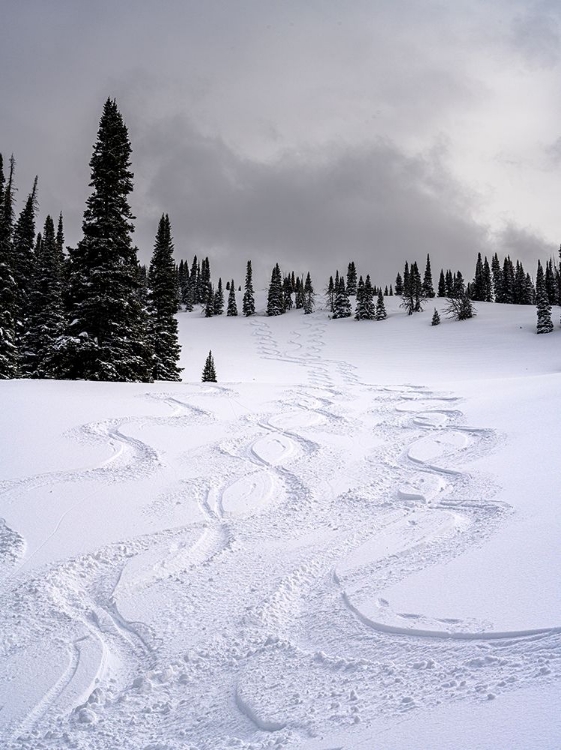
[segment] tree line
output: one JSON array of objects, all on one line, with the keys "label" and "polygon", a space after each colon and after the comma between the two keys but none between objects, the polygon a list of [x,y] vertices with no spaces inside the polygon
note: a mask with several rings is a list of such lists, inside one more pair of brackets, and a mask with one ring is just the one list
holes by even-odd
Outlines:
[{"label": "tree line", "polygon": [[[159,222],[150,266],[141,266],[132,238],[134,222],[128,198],[133,188],[128,131],[114,100],[106,100],[90,162],[92,188],[83,214],[82,237],[75,248],[65,248],[63,216],[46,218],[41,232],[36,233],[37,177],[18,217],[14,214],[15,164],[13,156],[5,167],[0,154],[0,380],[14,377],[127,381],[180,380],[177,313],[181,306],[188,311],[202,305],[205,317],[219,315],[238,316],[235,280],[212,284],[209,258],[176,264],[169,215],[163,214]],[[429,255],[422,276],[417,263],[407,263],[395,279],[395,286],[377,287],[368,275],[358,277],[354,261],[348,264],[347,273],[331,276],[325,290],[326,306],[332,317],[382,321],[387,317],[384,297],[399,295],[408,315],[422,311],[424,302],[436,296],[448,299],[446,311],[459,320],[474,315],[473,301],[536,305],[538,309],[538,334],[552,331],[551,306],[561,303],[561,275],[553,260],[538,264],[535,284],[520,262],[506,257],[501,264],[496,253],[489,261],[478,253],[473,280],[466,283],[461,272],[441,269],[435,292]],[[307,314],[314,312],[316,297],[310,274],[282,273],[278,262],[273,266],[267,297],[266,316],[280,316],[295,307]],[[241,313],[246,317],[256,314],[251,260],[247,262]],[[354,312],[350,297],[356,298]],[[432,324],[440,322],[437,313]]]}]

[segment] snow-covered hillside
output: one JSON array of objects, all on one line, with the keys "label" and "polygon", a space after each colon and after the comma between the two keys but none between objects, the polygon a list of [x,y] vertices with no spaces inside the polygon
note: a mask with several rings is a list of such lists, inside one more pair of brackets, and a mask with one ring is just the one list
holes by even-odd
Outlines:
[{"label": "snow-covered hillside", "polygon": [[[307,316],[296,310],[278,318],[202,318],[200,313],[180,313],[184,383],[129,384],[21,381],[1,382],[0,585],[0,745],[7,750],[80,748],[84,750],[210,750],[241,748],[494,750],[551,750],[561,745],[561,645],[559,447],[561,440],[561,330],[537,337],[533,307],[479,304],[476,319],[430,327],[431,309],[408,318],[390,298],[386,322],[330,321],[324,311]],[[198,382],[208,350],[213,349],[219,383]]]}]

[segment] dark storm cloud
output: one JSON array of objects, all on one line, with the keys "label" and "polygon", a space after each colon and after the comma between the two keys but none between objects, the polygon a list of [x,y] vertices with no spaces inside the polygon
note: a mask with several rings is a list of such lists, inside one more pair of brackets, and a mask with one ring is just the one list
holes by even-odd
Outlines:
[{"label": "dark storm cloud", "polygon": [[[532,121],[524,133],[524,94],[540,91],[552,123],[561,121],[561,102],[549,95],[549,74],[559,63],[559,10],[555,1],[460,0],[450,5],[414,0],[311,0],[305,3],[294,0],[167,0],[158,4],[142,0],[26,0],[7,0],[0,29],[0,100],[3,104],[0,152],[16,154],[20,204],[39,173],[41,217],[64,210],[69,244],[79,240],[82,211],[88,194],[89,160],[104,99],[115,95],[130,131],[136,184],[131,204],[138,218],[136,240],[144,260],[148,260],[160,212],[169,212],[179,256],[210,255],[219,274],[240,276],[246,259],[252,257],[263,279],[275,260],[298,271],[310,269],[324,276],[352,258],[381,281],[389,283],[406,258],[422,261],[429,252],[434,266],[458,267],[468,274],[476,251],[502,250],[506,242],[532,256],[542,242],[532,229],[516,230],[517,224],[539,226],[541,205],[551,205],[551,185],[544,186],[542,201],[535,183],[531,196],[500,188],[509,183],[508,164],[524,171],[533,155],[521,152],[520,143],[534,138]],[[540,143],[554,143],[561,131],[549,128]],[[478,193],[500,199],[491,209]],[[499,203],[503,194],[518,202],[513,207]],[[519,125],[518,135],[508,141],[511,122]]]},{"label": "dark storm cloud", "polygon": [[459,267],[485,245],[487,231],[471,218],[473,198],[448,174],[438,149],[422,157],[407,157],[388,141],[348,148],[339,146],[288,154],[267,163],[253,161],[239,155],[218,139],[203,137],[187,122],[176,118],[153,129],[137,150],[140,159],[147,160],[156,152],[159,158],[153,161],[154,173],[145,185],[144,204],[154,206],[153,225],[160,210],[170,213],[179,257],[208,253],[227,276],[241,277],[243,260],[251,258],[263,282],[277,260],[288,270],[334,273],[336,267],[343,271],[348,260],[356,260],[362,273],[371,273],[379,283],[391,283],[406,259],[423,262],[428,252],[435,263]]}]

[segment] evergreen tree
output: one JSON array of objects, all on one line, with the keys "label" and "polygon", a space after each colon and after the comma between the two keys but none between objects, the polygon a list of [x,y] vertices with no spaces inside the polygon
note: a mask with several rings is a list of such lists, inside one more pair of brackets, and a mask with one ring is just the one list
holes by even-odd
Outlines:
[{"label": "evergreen tree", "polygon": [[56,352],[56,342],[63,333],[65,321],[63,299],[63,269],[56,241],[54,223],[51,217],[47,216],[44,227],[43,235],[38,235],[34,254],[32,279],[29,293],[27,329],[23,337],[21,362],[22,372],[25,376],[33,378],[57,378],[60,374],[58,368]]},{"label": "evergreen tree", "polygon": [[552,332],[554,326],[551,317],[551,305],[547,293],[543,269],[539,260],[538,263],[536,278],[536,294],[537,316],[537,333],[539,334]]},{"label": "evergreen tree", "polygon": [[302,278],[298,277],[295,284],[295,305],[296,309],[300,309],[304,308],[305,304],[304,284]]},{"label": "evergreen tree", "polygon": [[236,292],[235,287],[234,280],[232,280],[230,285],[230,289],[228,297],[227,316],[238,316],[238,312],[236,300]]},{"label": "evergreen tree", "polygon": [[29,312],[29,298],[34,266],[35,218],[37,207],[37,177],[36,177],[31,191],[15,225],[13,236],[13,269],[16,292],[15,314],[16,320],[16,341],[18,345],[24,333]]},{"label": "evergreen tree", "polygon": [[210,350],[203,369],[202,376],[202,382],[217,382],[215,367],[213,356]]},{"label": "evergreen tree", "polygon": [[422,286],[422,295],[424,299],[430,298],[434,298],[435,294],[433,284],[431,268],[429,255],[427,254],[426,266]]},{"label": "evergreen tree", "polygon": [[191,266],[189,279],[190,281],[191,296],[193,304],[198,304],[201,302],[200,295],[200,270],[197,257],[195,254]]},{"label": "evergreen tree", "polygon": [[448,297],[452,297],[454,294],[454,279],[451,270],[447,269],[445,276],[445,294],[444,296]]},{"label": "evergreen tree", "polygon": [[278,263],[274,266],[269,287],[266,314],[269,316],[277,316],[283,314],[285,310],[284,306],[282,284],[282,275]]},{"label": "evergreen tree", "polygon": [[493,291],[494,301],[498,303],[503,302],[503,288],[502,269],[496,252],[491,260],[491,271],[493,282]]},{"label": "evergreen tree", "polygon": [[457,271],[454,275],[452,289],[452,298],[460,298],[466,293],[465,284],[461,271]]},{"label": "evergreen tree", "polygon": [[64,377],[72,379],[123,381],[147,381],[151,380],[152,362],[147,337],[147,317],[139,301],[136,251],[131,240],[133,218],[127,198],[133,188],[130,161],[131,149],[125,124],[114,100],[108,99],[105,104],[91,161],[91,194],[87,201],[83,222],[83,240],[70,252],[69,303],[68,326],[58,345]]},{"label": "evergreen tree", "polygon": [[434,312],[431,321],[431,325],[434,326],[439,325],[441,321],[440,318],[437,308],[434,308]]},{"label": "evergreen tree", "polygon": [[204,304],[204,316],[207,318],[213,317],[215,313],[214,290],[211,284],[210,289],[208,287],[205,292],[206,297],[206,301]]},{"label": "evergreen tree", "polygon": [[310,274],[308,271],[304,285],[303,291],[304,299],[303,309],[305,314],[310,314],[314,311],[315,299],[315,295],[313,287],[311,280]]},{"label": "evergreen tree", "polygon": [[15,162],[12,156],[10,160],[9,176],[6,183],[4,175],[2,158],[0,154],[0,379],[7,379],[16,377],[18,373],[18,355],[16,341],[16,321],[17,289],[14,274],[12,247],[12,238],[14,217],[13,206],[13,178]]},{"label": "evergreen tree", "polygon": [[178,326],[176,316],[179,307],[176,291],[176,276],[173,255],[174,249],[169,218],[167,214],[161,217],[156,235],[154,249],[148,273],[149,329],[153,353],[151,377],[155,380],[180,381],[181,368],[177,366],[180,355],[180,347],[178,339]]},{"label": "evergreen tree", "polygon": [[556,282],[554,271],[553,262],[551,258],[546,262],[545,273],[545,286],[550,305],[555,305],[559,303],[558,292],[558,286]]},{"label": "evergreen tree", "polygon": [[493,298],[493,286],[491,270],[487,257],[485,257],[483,265],[483,273],[484,295],[484,301],[488,302],[492,302]]},{"label": "evergreen tree", "polygon": [[394,296],[394,292],[391,284],[390,283],[389,292],[389,296]]},{"label": "evergreen tree", "polygon": [[288,311],[292,309],[293,305],[292,294],[293,288],[291,278],[290,276],[286,276],[283,281],[283,295],[284,311]]},{"label": "evergreen tree", "polygon": [[330,276],[326,292],[326,296],[328,308],[329,312],[333,313],[334,309],[335,291],[335,287],[334,283],[333,276]]},{"label": "evergreen tree", "polygon": [[375,316],[377,321],[383,320],[387,318],[387,314],[385,308],[384,297],[382,293],[381,288],[378,293]]},{"label": "evergreen tree", "polygon": [[214,293],[213,302],[213,311],[214,315],[222,315],[224,311],[224,293],[223,289],[222,280],[219,276],[217,287]]},{"label": "evergreen tree", "polygon": [[485,296],[486,296],[484,275],[483,262],[481,254],[479,251],[477,258],[473,283],[471,289],[471,298],[475,301],[485,301]]},{"label": "evergreen tree", "polygon": [[400,273],[398,272],[395,282],[395,295],[399,296],[403,294],[404,289],[403,288],[403,281]]},{"label": "evergreen tree", "polygon": [[514,267],[510,257],[506,257],[503,263],[502,284],[502,303],[511,304],[514,302]]},{"label": "evergreen tree", "polygon": [[334,311],[332,317],[335,319],[349,317],[352,315],[352,311],[350,301],[346,289],[344,277],[342,275],[338,281],[338,285],[334,305]]},{"label": "evergreen tree", "polygon": [[357,273],[355,264],[352,260],[348,265],[347,276],[347,281],[346,288],[348,296],[356,295],[357,289]]},{"label": "evergreen tree", "polygon": [[356,296],[355,320],[361,320],[368,319],[367,317],[365,305],[365,287],[363,278],[360,276],[357,287]]},{"label": "evergreen tree", "polygon": [[409,265],[406,260],[404,267],[403,282],[403,287],[402,296],[406,297],[410,296],[411,292],[410,283],[410,276]]},{"label": "evergreen tree", "polygon": [[531,305],[536,303],[536,294],[534,286],[531,278],[529,273],[527,273],[525,278],[524,291],[524,295],[522,304]]},{"label": "evergreen tree", "polygon": [[243,315],[247,317],[255,315],[255,305],[254,292],[252,278],[252,263],[250,259],[247,263],[245,282],[245,288],[242,305],[242,309]]}]

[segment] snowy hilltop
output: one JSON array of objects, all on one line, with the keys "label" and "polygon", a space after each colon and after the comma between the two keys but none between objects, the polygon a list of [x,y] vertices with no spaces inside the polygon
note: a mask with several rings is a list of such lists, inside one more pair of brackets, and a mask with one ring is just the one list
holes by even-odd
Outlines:
[{"label": "snowy hilltop", "polygon": [[[560,433],[559,328],[549,336],[535,336],[535,307],[480,302],[477,317],[457,323],[442,314],[446,300],[437,299],[424,312],[408,317],[397,297],[385,298],[386,318],[380,321],[332,320],[326,310],[265,317],[266,293],[255,294],[256,316],[205,316],[202,307],[178,315],[183,382],[119,383],[13,379],[0,384],[2,445],[0,497],[0,743],[5,750],[81,748],[86,750],[216,750],[222,748],[331,748],[549,750],[560,742],[561,603],[557,576],[560,527],[555,471]],[[209,350],[213,353],[216,382],[199,382]],[[434,306],[442,313],[441,325],[431,326]],[[234,300],[241,310],[243,291],[233,290]]]}]

